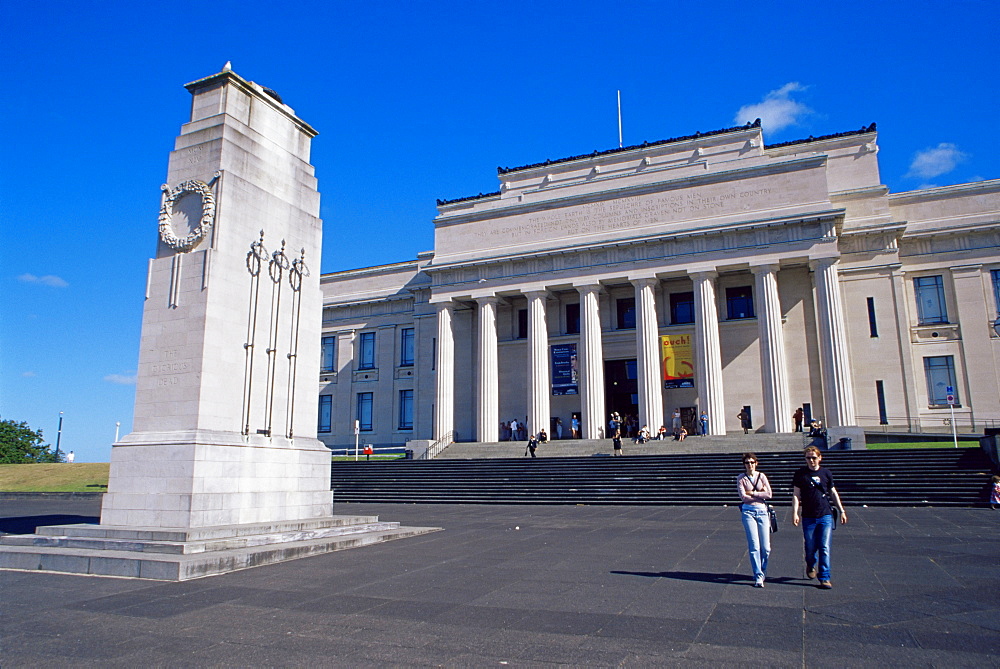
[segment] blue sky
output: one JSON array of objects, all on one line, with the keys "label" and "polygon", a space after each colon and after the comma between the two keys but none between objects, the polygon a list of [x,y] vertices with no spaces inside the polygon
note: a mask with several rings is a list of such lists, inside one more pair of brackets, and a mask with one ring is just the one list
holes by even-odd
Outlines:
[{"label": "blue sky", "polygon": [[723,128],[762,116],[766,143],[852,130],[878,122],[882,181],[894,192],[1000,177],[998,120],[1000,3],[983,0],[939,2],[555,2],[233,2],[0,2],[0,72],[4,86],[0,156],[0,417],[26,421],[54,443],[60,410],[65,416],[61,449],[76,451],[78,461],[108,461],[118,420],[123,435],[130,431],[145,272],[155,248],[160,190],[174,137],[188,117],[190,97],[182,85],[220,70],[227,60],[240,75],[273,89],[320,133],[312,145],[322,196],[325,272],[405,260],[432,248],[435,201],[497,190],[496,169],[617,147],[616,91],[621,89],[624,143],[632,144]]}]

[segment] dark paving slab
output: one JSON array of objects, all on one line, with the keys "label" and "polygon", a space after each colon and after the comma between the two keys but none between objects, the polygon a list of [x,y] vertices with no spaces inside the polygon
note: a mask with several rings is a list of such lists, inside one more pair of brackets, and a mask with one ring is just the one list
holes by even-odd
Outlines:
[{"label": "dark paving slab", "polygon": [[[3,667],[42,666],[387,666],[718,666],[999,666],[1000,658],[1000,513],[987,509],[851,508],[851,522],[834,533],[833,591],[822,591],[803,578],[801,534],[781,508],[782,529],[774,536],[768,584],[762,591],[751,587],[743,532],[735,507],[657,507],[382,505],[338,504],[337,513],[374,514],[406,525],[441,525],[443,532],[182,583],[166,583],[56,574],[0,571],[0,656]],[[40,519],[73,517],[90,523],[100,510],[95,500],[4,501],[0,507],[0,528],[28,528]]]}]

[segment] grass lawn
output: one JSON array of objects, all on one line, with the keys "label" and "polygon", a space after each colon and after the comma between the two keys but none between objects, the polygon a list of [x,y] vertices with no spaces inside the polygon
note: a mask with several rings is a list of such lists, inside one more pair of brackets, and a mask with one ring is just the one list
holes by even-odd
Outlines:
[{"label": "grass lawn", "polygon": [[109,475],[109,463],[78,463],[70,464],[0,464],[0,492],[106,492]]},{"label": "grass lawn", "polygon": [[[898,442],[880,443],[871,441],[867,441],[866,446],[868,450],[895,450],[910,449],[933,448],[954,448],[954,441],[918,442]],[[980,445],[978,441],[974,441],[958,440],[958,448],[978,448]]]}]

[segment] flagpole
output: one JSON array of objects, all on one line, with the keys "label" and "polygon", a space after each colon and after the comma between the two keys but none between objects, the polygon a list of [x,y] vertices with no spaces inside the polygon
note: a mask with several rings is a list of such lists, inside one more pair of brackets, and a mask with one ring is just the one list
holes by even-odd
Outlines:
[{"label": "flagpole", "polygon": [[619,148],[622,148],[623,144],[622,137],[622,126],[621,105],[621,101],[620,88],[617,92],[618,112],[618,119],[619,141]]}]

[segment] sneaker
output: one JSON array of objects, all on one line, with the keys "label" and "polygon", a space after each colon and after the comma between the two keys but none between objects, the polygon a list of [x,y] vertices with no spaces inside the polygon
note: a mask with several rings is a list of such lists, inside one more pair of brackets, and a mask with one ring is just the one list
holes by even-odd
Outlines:
[{"label": "sneaker", "polygon": [[806,575],[808,579],[812,579],[817,577],[817,571],[815,567],[811,568],[807,568]]},{"label": "sneaker", "polygon": [[755,581],[754,586],[756,588],[763,588],[764,586],[764,579],[760,579]]},{"label": "sneaker", "polygon": [[819,586],[822,589],[832,589],[832,584],[830,580],[821,580]]}]

